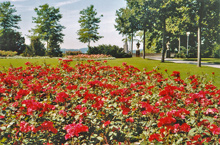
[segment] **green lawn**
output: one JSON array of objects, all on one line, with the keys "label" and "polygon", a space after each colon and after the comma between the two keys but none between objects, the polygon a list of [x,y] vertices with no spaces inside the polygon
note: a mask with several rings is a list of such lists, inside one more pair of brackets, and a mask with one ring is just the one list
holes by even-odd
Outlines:
[{"label": "green lawn", "polygon": [[[220,58],[202,58],[201,61],[204,62],[218,64],[220,64]],[[181,58],[181,60],[192,61],[197,61],[197,58],[183,58],[185,59]],[[178,57],[178,59],[179,59],[179,58]]]},{"label": "green lawn", "polygon": [[[148,71],[151,71],[152,69],[159,68],[159,71],[163,73],[166,68],[168,70],[168,74],[170,74],[174,71],[179,71],[181,74],[181,78],[183,79],[187,78],[187,76],[195,74],[200,75],[207,75],[207,78],[210,79],[213,77],[212,72],[216,73],[215,74],[215,79],[214,85],[216,85],[219,89],[220,87],[220,69],[211,67],[203,66],[199,69],[196,65],[188,64],[180,64],[169,62],[162,63],[160,62],[161,61],[138,58],[135,57],[133,58],[118,59],[112,60],[108,60],[108,64],[111,66],[121,66],[123,62],[127,62],[127,64],[132,65],[140,69],[141,70],[143,70],[143,68],[147,68]],[[42,64],[45,62],[54,66],[58,65],[58,59],[51,58],[49,59],[0,59],[0,69],[2,70],[4,65],[7,69],[11,64],[15,67],[25,66],[24,63],[28,61],[32,63]],[[73,66],[77,63],[74,61],[70,63]]]}]

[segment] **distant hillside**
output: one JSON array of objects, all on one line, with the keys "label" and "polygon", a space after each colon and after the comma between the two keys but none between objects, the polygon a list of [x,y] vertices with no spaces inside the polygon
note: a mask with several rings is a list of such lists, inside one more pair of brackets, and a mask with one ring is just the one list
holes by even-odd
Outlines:
[{"label": "distant hillside", "polygon": [[64,53],[67,51],[81,51],[83,53],[87,53],[88,49],[89,48],[85,48],[75,49],[67,49],[63,48],[60,50]]}]

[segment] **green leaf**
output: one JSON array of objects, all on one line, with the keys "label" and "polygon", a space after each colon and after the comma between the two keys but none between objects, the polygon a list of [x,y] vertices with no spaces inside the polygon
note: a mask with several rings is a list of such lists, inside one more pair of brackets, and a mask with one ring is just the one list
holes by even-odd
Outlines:
[{"label": "green leaf", "polygon": [[[3,143],[8,139],[6,138],[4,136],[0,142]],[[2,144],[0,144],[0,145],[4,145]]]},{"label": "green leaf", "polygon": [[198,128],[193,128],[189,131],[188,135],[190,136],[194,136],[197,129]]},{"label": "green leaf", "polygon": [[101,141],[103,140],[103,137],[98,136],[97,139]]},{"label": "green leaf", "polygon": [[180,144],[181,144],[183,140],[183,138],[179,138],[181,139],[177,139],[179,140],[175,143]]}]

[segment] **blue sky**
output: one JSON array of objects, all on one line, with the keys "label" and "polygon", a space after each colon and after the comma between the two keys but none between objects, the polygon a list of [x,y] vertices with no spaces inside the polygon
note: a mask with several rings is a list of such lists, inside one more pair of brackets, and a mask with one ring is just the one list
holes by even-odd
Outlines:
[{"label": "blue sky", "polygon": [[[82,43],[78,40],[77,31],[81,28],[78,22],[79,18],[79,13],[81,10],[86,8],[92,4],[95,8],[99,17],[102,13],[103,16],[99,25],[100,27],[99,31],[100,35],[105,37],[95,43],[91,43],[91,46],[95,46],[101,44],[108,44],[117,45],[123,48],[122,36],[118,34],[114,27],[115,21],[115,13],[118,9],[126,6],[125,0],[8,0],[13,4],[17,11],[17,14],[21,16],[22,21],[17,24],[21,27],[18,31],[22,32],[22,34],[26,39],[26,43],[29,44],[30,42],[26,36],[30,34],[28,31],[36,25],[32,21],[32,17],[36,15],[34,8],[47,3],[48,4],[56,8],[60,7],[60,12],[63,17],[60,22],[64,26],[67,28],[63,30],[64,35],[64,44],[61,44],[61,48],[71,49],[69,48],[77,49],[87,47],[87,44]],[[0,0],[0,2],[4,2],[6,0]]]}]

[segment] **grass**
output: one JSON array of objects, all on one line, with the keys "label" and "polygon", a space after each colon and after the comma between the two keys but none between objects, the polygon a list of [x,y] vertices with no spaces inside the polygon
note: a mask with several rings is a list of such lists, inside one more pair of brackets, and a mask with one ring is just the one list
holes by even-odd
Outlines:
[{"label": "grass", "polygon": [[[201,58],[201,61],[204,62],[209,63],[220,64],[220,59],[218,58]],[[192,61],[197,61],[197,58],[181,58],[181,60]],[[179,58],[178,57],[178,59],[179,59]]]},{"label": "grass", "polygon": [[25,67],[25,63],[28,62],[39,64],[43,64],[44,63],[53,65],[51,66],[56,66],[58,63],[58,59],[53,58],[43,59],[35,58],[37,59],[0,59],[0,69],[2,69],[2,67],[6,67],[7,69],[11,64],[14,67]]},{"label": "grass", "polygon": [[[200,75],[206,75],[209,80],[211,80],[213,76],[212,73],[213,71],[215,74],[215,76],[213,84],[219,88],[220,88],[220,69],[211,67],[203,66],[199,69],[196,65],[190,64],[180,64],[169,62],[165,62],[163,63],[159,62],[161,61],[138,58],[134,57],[135,58],[126,58],[122,59],[108,60],[108,64],[111,66],[121,66],[123,62],[127,62],[128,65],[132,65],[142,70],[145,68],[149,71],[158,68],[160,72],[166,72],[164,71],[166,68],[169,75],[174,71],[179,71],[181,74],[181,78],[184,79],[188,77],[190,75],[195,75],[193,74]],[[4,67],[8,68],[11,64],[15,67],[21,67],[19,66],[25,67],[24,63],[28,61],[32,63],[41,64],[45,63],[50,64],[55,67],[58,63],[58,59],[50,58],[46,59],[0,59],[0,67],[1,71]],[[76,60],[70,63],[73,67],[76,63]]]},{"label": "grass", "polygon": [[169,75],[172,74],[173,71],[179,71],[181,74],[181,78],[184,79],[188,77],[190,75],[195,75],[193,74],[200,75],[206,75],[209,81],[210,80],[214,77],[213,76],[212,73],[214,72],[215,73],[214,84],[215,85],[219,88],[220,88],[220,70],[219,68],[215,68],[204,66],[200,67],[200,68],[195,65],[191,64],[180,64],[176,63],[168,62],[161,63],[161,62],[157,60],[153,60],[138,58],[128,58],[124,59],[108,60],[109,65],[114,66],[119,66],[123,63],[121,62],[127,62],[127,64],[132,65],[140,69],[141,70],[143,70],[143,68],[147,68],[148,71],[150,71],[156,68],[158,68],[160,72],[164,73],[166,68]]}]

